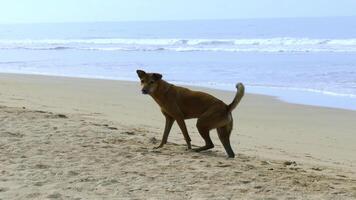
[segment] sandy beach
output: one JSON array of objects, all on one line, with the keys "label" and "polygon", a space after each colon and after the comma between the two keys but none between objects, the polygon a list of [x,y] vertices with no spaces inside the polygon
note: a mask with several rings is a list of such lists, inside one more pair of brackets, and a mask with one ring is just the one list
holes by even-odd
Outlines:
[{"label": "sandy beach", "polygon": [[[246,94],[239,106],[233,113],[235,122],[231,138],[232,147],[237,155],[235,159],[227,159],[224,151],[215,131],[211,132],[212,139],[216,147],[212,150],[200,153],[186,151],[182,134],[175,123],[166,146],[157,150],[152,148],[160,141],[164,126],[164,118],[155,102],[148,96],[141,95],[138,82],[72,78],[30,75],[0,74],[0,199],[248,199],[356,199],[356,111],[290,104],[269,96]],[[203,142],[195,127],[195,120],[188,120],[187,125],[194,146],[201,146]],[[190,87],[208,92],[228,103],[233,99],[234,93],[223,91]]]}]

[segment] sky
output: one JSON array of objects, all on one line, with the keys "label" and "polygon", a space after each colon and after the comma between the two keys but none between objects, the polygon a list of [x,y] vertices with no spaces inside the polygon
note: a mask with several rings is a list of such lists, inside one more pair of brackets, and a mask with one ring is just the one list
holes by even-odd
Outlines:
[{"label": "sky", "polygon": [[229,19],[262,18],[309,17],[352,16],[356,16],[356,0],[0,0],[0,24],[23,23],[56,22],[83,22],[106,21],[151,21],[174,20],[217,19]]}]

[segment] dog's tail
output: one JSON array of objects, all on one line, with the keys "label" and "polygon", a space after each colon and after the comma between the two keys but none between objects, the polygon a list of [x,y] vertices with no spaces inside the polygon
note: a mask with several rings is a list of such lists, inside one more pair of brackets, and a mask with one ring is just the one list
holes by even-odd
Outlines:
[{"label": "dog's tail", "polygon": [[237,91],[235,97],[232,102],[232,103],[228,105],[228,111],[231,112],[232,112],[233,108],[234,110],[238,104],[241,100],[244,95],[244,92],[245,88],[243,84],[241,83],[237,83],[236,85]]}]

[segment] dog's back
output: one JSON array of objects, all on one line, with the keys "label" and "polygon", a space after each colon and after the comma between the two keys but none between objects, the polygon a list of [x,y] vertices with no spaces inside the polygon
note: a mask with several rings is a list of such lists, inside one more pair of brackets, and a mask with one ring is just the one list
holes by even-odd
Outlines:
[{"label": "dog's back", "polygon": [[169,95],[173,95],[175,96],[176,104],[185,115],[186,118],[197,118],[212,106],[221,106],[221,108],[226,108],[227,106],[224,102],[211,95],[204,92],[196,91],[191,90],[187,88],[176,86],[172,86],[172,88]]}]

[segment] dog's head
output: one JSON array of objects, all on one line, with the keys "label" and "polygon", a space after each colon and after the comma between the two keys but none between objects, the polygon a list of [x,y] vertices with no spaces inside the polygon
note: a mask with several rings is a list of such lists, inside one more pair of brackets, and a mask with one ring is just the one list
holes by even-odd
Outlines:
[{"label": "dog's head", "polygon": [[145,94],[151,94],[157,89],[159,80],[161,80],[162,76],[161,74],[157,73],[146,73],[145,71],[141,70],[137,70],[138,77],[140,78],[142,89],[142,93]]}]

